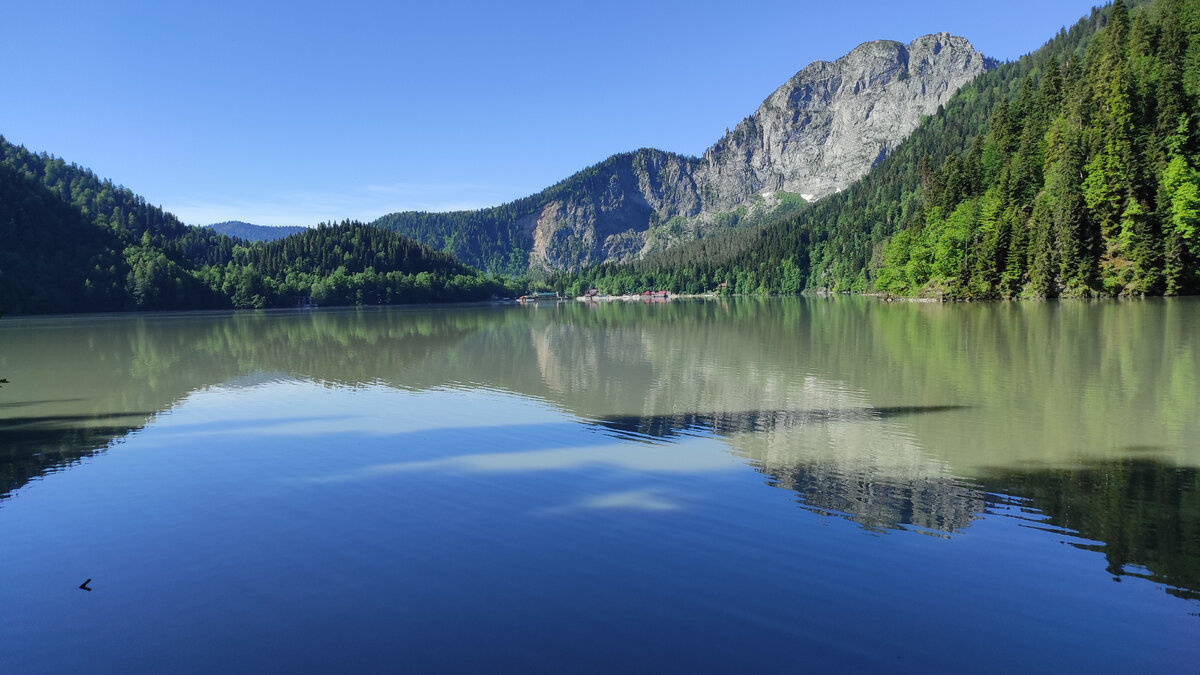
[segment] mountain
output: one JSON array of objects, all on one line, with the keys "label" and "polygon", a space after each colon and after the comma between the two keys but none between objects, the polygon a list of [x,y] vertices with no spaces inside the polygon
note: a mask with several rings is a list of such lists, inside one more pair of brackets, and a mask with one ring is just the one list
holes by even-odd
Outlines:
[{"label": "mountain", "polygon": [[386,215],[373,224],[400,232],[489,271],[513,273],[573,270],[610,261],[628,260],[739,226],[770,220],[802,209],[806,203],[845,188],[875,166],[913,130],[923,116],[935,113],[958,88],[996,66],[962,38],[940,33],[919,38],[908,45],[890,41],[867,42],[835,62],[816,61],[796,74],[764,101],[761,106],[697,159],[650,148],[617,155],[582,171],[536,195],[492,209],[440,214],[409,212]]},{"label": "mountain", "polygon": [[755,193],[782,191],[797,193],[810,201],[841,190],[864,175],[914,130],[922,117],[935,113],[960,87],[995,65],[974,49],[966,39],[941,33],[918,38],[907,46],[893,41],[867,42],[833,63],[818,61],[803,69],[766,99],[756,111],[705,153],[698,174],[709,210],[733,208]]},{"label": "mountain", "polygon": [[805,289],[973,299],[1183,294],[1200,293],[1200,0],[1119,1],[1093,12],[1028,56],[1004,65],[965,86],[862,180],[798,213],[763,226],[694,242],[626,264],[598,267],[552,280],[559,289],[599,288],[615,293],[657,288],[698,292],[723,287],[737,293],[792,293]]},{"label": "mountain", "polygon": [[273,241],[280,239],[302,232],[305,228],[297,226],[264,226],[238,221],[227,221],[220,223],[212,224],[205,227],[227,236],[239,238],[250,242]]}]

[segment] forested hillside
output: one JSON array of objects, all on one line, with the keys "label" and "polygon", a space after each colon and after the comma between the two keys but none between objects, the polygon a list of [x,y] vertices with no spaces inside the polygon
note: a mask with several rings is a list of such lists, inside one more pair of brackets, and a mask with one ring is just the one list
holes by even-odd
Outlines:
[{"label": "forested hillside", "polygon": [[580,172],[535,195],[499,206],[473,211],[437,212],[401,212],[389,214],[373,221],[372,225],[387,230],[399,232],[447,253],[470,265],[498,273],[517,275],[524,273],[528,266],[528,252],[532,246],[532,226],[523,227],[522,221],[535,216],[547,202],[562,194],[582,193],[589,179],[593,180],[615,157],[605,162]]},{"label": "forested hillside", "polygon": [[298,296],[311,297],[324,304],[476,300],[513,291],[498,280],[485,277],[442,254],[395,234],[357,223],[329,224],[277,242],[247,243],[204,228],[191,227],[128,190],[64,160],[13,145],[0,137],[0,311],[6,314],[292,306]]},{"label": "forested hillside", "polygon": [[222,299],[187,271],[202,265],[223,263],[231,255],[234,241],[211,231],[189,227],[128,190],[58,158],[29,152],[0,138],[0,236],[5,245],[0,250],[0,310],[7,314],[148,309],[206,308],[223,306]]},{"label": "forested hillside", "polygon": [[231,260],[224,266],[206,266],[197,275],[208,285],[217,289],[237,307],[291,306],[299,296],[307,296],[324,305],[387,304],[417,302],[444,302],[488,299],[492,294],[513,295],[516,289],[499,278],[486,277],[450,257],[397,234],[361,223],[346,221],[339,224],[322,224],[287,238],[248,246],[235,246]]},{"label": "forested hillside", "polygon": [[738,293],[793,292],[804,289],[937,295],[968,298],[1082,296],[1197,292],[1199,206],[1197,104],[1200,95],[1200,1],[1162,0],[1156,2],[1118,3],[1087,16],[1036,52],[985,75],[963,89],[866,178],[795,217],[748,232],[665,252],[626,266],[605,266],[553,280],[563,290],[591,287],[620,291],[657,287],[683,291],[710,290],[723,282]]},{"label": "forested hillside", "polygon": [[1200,178],[1196,169],[1200,142],[1196,114],[1200,80],[1200,2],[1161,0],[1148,10],[1130,13],[1122,0],[1116,0],[1105,27],[1088,46],[1085,58],[1050,59],[1036,82],[1028,79],[1015,103],[999,105],[990,117],[988,130],[967,152],[951,155],[939,168],[922,174],[922,208],[886,246],[875,282],[881,290],[906,293],[934,290],[959,297],[1070,296],[1195,293],[1200,289],[1200,236]]}]

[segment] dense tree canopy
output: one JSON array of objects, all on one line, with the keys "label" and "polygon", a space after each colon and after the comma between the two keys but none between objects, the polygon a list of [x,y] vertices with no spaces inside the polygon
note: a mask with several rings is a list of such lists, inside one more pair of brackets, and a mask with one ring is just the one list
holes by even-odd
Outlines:
[{"label": "dense tree canopy", "polygon": [[449,257],[396,234],[357,223],[325,224],[278,241],[254,243],[187,225],[128,190],[50,155],[33,153],[0,139],[0,310],[12,314],[30,313],[293,306],[299,297],[310,297],[322,304],[398,303],[487,299],[494,293],[510,294],[515,290],[498,278],[487,278]]},{"label": "dense tree canopy", "polygon": [[990,117],[988,127],[966,151],[951,155],[923,179],[922,208],[885,246],[874,284],[881,290],[900,293],[937,291],[966,298],[1076,296],[1195,293],[1200,290],[1196,229],[1200,192],[1196,168],[1200,143],[1195,112],[1200,90],[1196,69],[1200,64],[1200,3],[1187,0],[1161,0],[1144,11],[1132,12],[1119,0],[1111,8],[1104,26],[1083,52],[1050,59],[1038,73],[1028,75],[1015,102],[1000,104]]}]

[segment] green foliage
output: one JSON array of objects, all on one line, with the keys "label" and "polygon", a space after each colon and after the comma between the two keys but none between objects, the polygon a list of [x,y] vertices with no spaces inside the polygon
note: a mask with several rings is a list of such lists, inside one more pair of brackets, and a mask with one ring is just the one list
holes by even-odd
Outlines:
[{"label": "green foliage", "polygon": [[283,307],[295,305],[297,298],[308,296],[321,305],[349,305],[484,300],[494,295],[513,295],[516,288],[502,279],[485,277],[443,253],[437,252],[395,233],[360,223],[345,221],[339,224],[323,224],[282,240],[235,248],[233,261],[224,267],[205,270],[210,284],[218,285],[237,307]]},{"label": "green foliage", "polygon": [[0,139],[0,241],[0,310],[18,314],[57,312],[286,307],[295,305],[298,298],[312,297],[322,304],[366,304],[482,300],[497,295],[514,295],[514,283],[482,275],[449,257],[396,234],[358,223],[325,224],[277,241],[253,243],[234,239],[205,228],[190,227],[126,189],[48,155],[36,155]]},{"label": "green foliage", "polygon": [[[1189,149],[1197,145],[1186,124],[1168,123],[1196,107],[1196,97],[1183,94],[1181,56],[1200,33],[1184,16],[1196,16],[1196,0],[1167,0],[1131,13],[1121,0],[1075,28],[1078,33],[1094,32],[1092,39],[1071,41],[1064,34],[1015,66],[1045,58],[1045,67],[1028,69],[1019,94],[994,106],[982,142],[948,155],[921,185],[923,228],[907,227],[908,236],[893,235],[874,271],[879,291],[909,294],[940,290],[963,298],[1077,296],[1197,292],[1195,257],[1186,245],[1196,180],[1189,170]],[[980,158],[979,183],[971,183],[969,166],[976,153]],[[975,85],[1001,79],[1003,68]],[[942,220],[938,209],[962,216]]]}]

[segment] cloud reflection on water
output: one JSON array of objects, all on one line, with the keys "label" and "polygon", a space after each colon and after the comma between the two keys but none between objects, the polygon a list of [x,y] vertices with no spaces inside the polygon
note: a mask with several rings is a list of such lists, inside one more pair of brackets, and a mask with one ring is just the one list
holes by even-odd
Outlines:
[{"label": "cloud reflection on water", "polygon": [[644,473],[703,473],[721,471],[736,471],[744,468],[744,462],[729,454],[719,442],[709,439],[695,439],[652,448],[619,443],[506,452],[484,452],[452,455],[429,460],[396,462],[376,464],[353,471],[314,478],[310,482],[327,483],[363,480],[390,474],[427,471],[444,471],[470,473],[495,473],[575,470],[583,468],[606,467]]},{"label": "cloud reflection on water", "polygon": [[602,494],[584,498],[573,504],[547,509],[542,513],[563,514],[585,511],[636,511],[655,512],[676,511],[684,508],[681,503],[663,496],[658,490],[642,489]]}]

